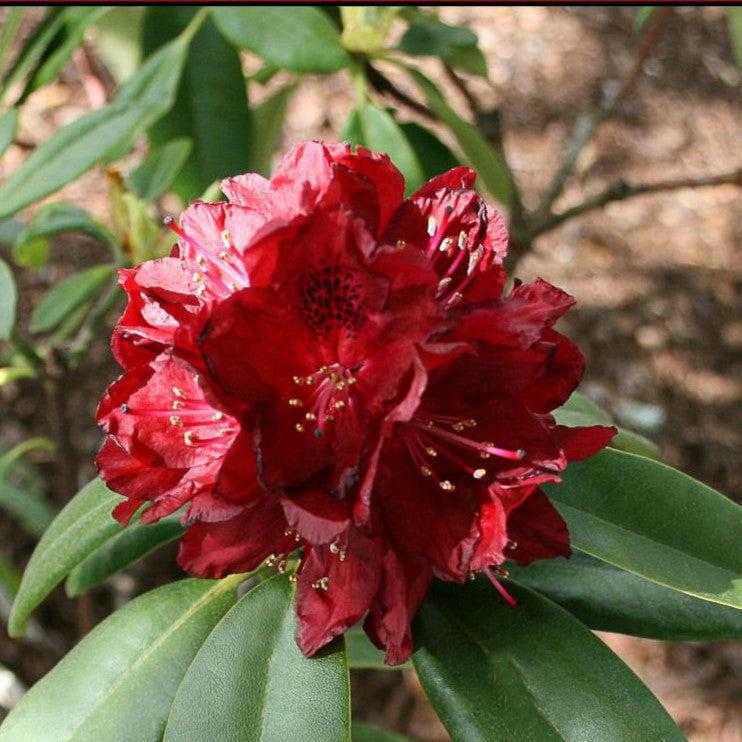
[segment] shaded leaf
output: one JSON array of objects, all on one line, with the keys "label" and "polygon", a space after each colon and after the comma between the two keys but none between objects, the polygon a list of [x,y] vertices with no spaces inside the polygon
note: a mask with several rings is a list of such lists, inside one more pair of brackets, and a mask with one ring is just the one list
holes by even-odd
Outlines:
[{"label": "shaded leaf", "polygon": [[560,558],[537,561],[526,568],[508,565],[511,579],[538,591],[563,607],[592,629],[665,640],[704,641],[742,638],[742,610],[712,603],[660,585],[580,553],[576,553],[568,560]]},{"label": "shaded leaf", "polygon": [[62,509],[39,542],[25,570],[9,621],[8,633],[15,637],[23,634],[28,616],[46,597],[66,575],[90,553],[121,529],[120,524],[112,518],[111,511],[121,502],[122,497],[108,490],[101,480],[95,479],[87,485]]},{"label": "shaded leaf", "polygon": [[17,294],[15,282],[13,275],[7,263],[0,258],[0,340],[7,341],[11,336],[15,325],[16,315]]},{"label": "shaded leaf", "polygon": [[269,176],[271,171],[272,157],[279,143],[288,106],[291,96],[296,88],[296,83],[291,83],[281,88],[252,111],[253,133],[250,143],[248,171],[257,172],[265,176]]},{"label": "shaded leaf", "polygon": [[726,8],[727,20],[731,42],[735,59],[739,68],[742,69],[742,7],[736,6],[731,6]]},{"label": "shaded leaf", "polygon": [[145,201],[153,201],[160,197],[171,185],[186,162],[193,148],[193,142],[184,136],[172,140],[151,152],[145,160],[128,176],[127,181],[133,192]]},{"label": "shaded leaf", "polygon": [[406,122],[399,125],[413,150],[423,170],[424,177],[428,179],[445,172],[461,164],[453,152],[430,131],[416,122]]},{"label": "shaded leaf", "polygon": [[545,490],[567,522],[573,547],[599,559],[658,583],[703,599],[742,608],[742,508],[724,496],[690,477],[656,461],[621,451],[606,449],[591,459],[570,464],[560,485],[544,485]]},{"label": "shaded leaf", "polygon": [[142,55],[141,44],[141,31],[146,7],[140,6],[130,6],[126,7],[114,7],[104,16],[96,21],[96,47],[116,82],[120,85],[132,77],[140,65]]},{"label": "shaded leaf", "polygon": [[341,44],[337,30],[323,12],[316,8],[307,6],[281,7],[274,6],[242,7],[217,7],[212,10],[215,21],[228,40],[239,48],[249,49],[278,67],[298,72],[331,72],[349,65],[349,56]]},{"label": "shaded leaf", "polygon": [[354,669],[399,670],[411,667],[411,663],[405,663],[401,665],[391,666],[384,662],[385,653],[374,646],[368,638],[361,627],[349,629],[344,635],[349,666]]},{"label": "shaded leaf", "polygon": [[[251,116],[248,108],[247,89],[238,53],[224,38],[208,17],[193,38],[180,80],[175,101],[170,111],[150,128],[149,137],[153,146],[163,146],[175,138],[184,137],[191,140],[193,147],[189,157],[172,184],[172,188],[186,204],[201,193],[215,180],[247,170],[249,143],[253,137]],[[146,55],[174,37],[184,29],[199,10],[196,6],[151,7],[145,16],[143,31],[143,48]]]},{"label": "shaded leaf", "polygon": [[101,287],[105,285],[114,272],[114,267],[110,265],[101,265],[89,268],[71,276],[54,285],[44,296],[32,314],[30,328],[31,332],[47,332],[53,329],[92,297]]},{"label": "shaded leaf", "polygon": [[352,742],[410,742],[409,738],[383,729],[377,726],[362,722],[353,722],[352,727]]},{"label": "shaded leaf", "polygon": [[350,740],[350,694],[348,670],[340,639],[311,659],[305,658],[298,648],[295,638],[294,586],[286,576],[276,576],[249,591],[216,627],[199,651],[185,676],[176,696],[164,736],[164,742],[187,740],[195,742],[217,739],[221,742],[242,742],[288,740],[295,742]]},{"label": "shaded leaf", "polygon": [[140,596],[100,624],[27,693],[0,727],[0,738],[5,742],[88,742],[92,740],[111,742],[160,742],[175,691],[195,654],[214,626],[234,603],[240,576],[233,576],[222,581],[184,580],[167,585]]},{"label": "shaded leaf", "polygon": [[115,239],[109,230],[101,224],[90,217],[86,211],[77,207],[60,203],[54,203],[42,207],[36,212],[31,220],[18,236],[15,243],[17,249],[21,249],[24,244],[30,241],[66,232],[80,232],[86,234],[108,245],[115,245]]},{"label": "shaded leaf", "polygon": [[435,583],[415,622],[416,651],[412,658],[425,691],[453,739],[468,742],[506,740],[589,740],[595,742],[622,740],[681,740],[685,739],[653,695],[612,651],[571,615],[540,595],[518,585],[508,585],[519,604],[511,608],[483,579],[464,586]]},{"label": "shaded leaf", "polygon": [[18,108],[11,108],[0,116],[0,154],[1,156],[14,140],[16,134],[18,122]]}]

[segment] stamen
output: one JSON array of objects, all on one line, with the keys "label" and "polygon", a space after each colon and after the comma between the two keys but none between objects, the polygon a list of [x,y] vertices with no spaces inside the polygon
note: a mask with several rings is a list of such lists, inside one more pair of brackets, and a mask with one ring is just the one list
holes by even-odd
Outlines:
[{"label": "stamen", "polygon": [[495,587],[506,602],[512,606],[516,606],[517,602],[505,589],[493,574],[490,568],[485,568],[483,571],[491,583]]},{"label": "stamen", "polygon": [[458,245],[459,249],[463,250],[465,248],[467,240],[467,233],[463,230],[459,232],[458,241]]},{"label": "stamen", "polygon": [[486,476],[487,472],[486,469],[482,468],[477,468],[479,469],[475,469],[472,475],[474,479],[479,480]]},{"label": "stamen", "polygon": [[329,577],[325,576],[312,583],[312,587],[323,591],[327,591],[329,587]]},{"label": "stamen", "polygon": [[174,386],[171,391],[175,396],[182,397],[184,396],[184,392],[179,388]]},{"label": "stamen", "polygon": [[289,406],[296,407],[302,407],[303,403],[301,399],[296,398],[292,398],[288,400],[288,402]]},{"label": "stamen", "polygon": [[426,447],[425,449],[425,453],[429,456],[433,458],[437,457],[438,453],[436,449],[432,447]]},{"label": "stamen", "polygon": [[456,490],[456,486],[448,480],[444,480],[439,483],[439,487],[443,490],[448,492],[452,492]]},{"label": "stamen", "polygon": [[305,431],[305,427],[301,423],[297,423],[295,426],[295,430],[300,433],[304,433]]},{"label": "stamen", "polygon": [[431,477],[433,473],[431,469],[429,467],[422,465],[420,469],[421,474],[425,477]]},{"label": "stamen", "polygon": [[448,252],[449,248],[453,245],[453,238],[449,237],[445,237],[441,242],[438,248],[440,252]]},{"label": "stamen", "polygon": [[427,233],[431,238],[436,234],[437,228],[437,224],[436,220],[433,216],[429,216],[427,224]]}]

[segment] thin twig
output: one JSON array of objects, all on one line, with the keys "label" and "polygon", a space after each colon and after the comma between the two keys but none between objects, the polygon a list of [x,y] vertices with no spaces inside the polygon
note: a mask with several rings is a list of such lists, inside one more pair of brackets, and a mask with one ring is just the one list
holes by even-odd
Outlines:
[{"label": "thin twig", "polygon": [[742,187],[742,167],[733,171],[717,175],[694,178],[681,178],[664,180],[653,183],[632,185],[623,180],[616,181],[599,193],[583,202],[560,213],[552,214],[541,223],[534,226],[531,233],[532,238],[550,231],[566,221],[589,212],[603,207],[609,203],[628,199],[647,194],[675,190],[683,188],[695,188],[725,185],[734,185]]},{"label": "thin twig", "polygon": [[439,119],[434,112],[426,106],[397,88],[394,83],[369,63],[367,61],[364,65],[364,70],[369,83],[379,94],[387,94],[399,102],[423,116],[431,120],[437,121]]},{"label": "thin twig", "polygon": [[651,55],[665,28],[673,9],[667,6],[658,9],[655,13],[640,46],[635,55],[633,64],[617,93],[609,99],[601,101],[595,110],[582,115],[577,119],[569,145],[541,203],[534,213],[534,220],[538,223],[546,220],[552,205],[562,192],[565,185],[575,166],[580,154],[603,122],[614,114],[618,107],[633,91],[643,71],[644,65]]},{"label": "thin twig", "polygon": [[449,79],[459,91],[465,99],[470,110],[475,119],[479,119],[481,112],[481,108],[478,101],[465,82],[448,63],[443,62],[443,66],[446,74]]}]

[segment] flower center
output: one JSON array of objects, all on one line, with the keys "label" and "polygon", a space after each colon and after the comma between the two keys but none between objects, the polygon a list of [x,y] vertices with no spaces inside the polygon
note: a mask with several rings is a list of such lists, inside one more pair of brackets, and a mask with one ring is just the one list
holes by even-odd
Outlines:
[{"label": "flower center", "polygon": [[303,318],[309,328],[317,335],[325,335],[335,330],[343,328],[352,333],[356,332],[364,322],[365,318],[362,287],[353,271],[341,265],[323,265],[316,269],[305,272],[300,279],[300,307]]},{"label": "flower center", "polygon": [[349,389],[358,381],[352,372],[338,363],[328,366],[323,366],[308,376],[294,376],[293,381],[297,386],[307,388],[297,392],[298,396],[289,398],[288,405],[302,411],[302,416],[295,426],[295,430],[301,434],[312,428],[316,437],[322,437],[338,416],[350,413],[353,407],[353,399]]},{"label": "flower center", "polygon": [[499,447],[489,441],[478,441],[462,433],[476,428],[478,423],[475,419],[422,413],[414,417],[402,430],[403,439],[413,461],[423,477],[436,479],[438,485],[443,491],[454,492],[457,486],[448,479],[436,476],[436,463],[443,460],[464,471],[475,480],[482,480],[488,477],[487,469],[483,465],[483,461],[492,457],[496,457],[513,460],[521,460],[527,455],[523,449],[514,450]]}]

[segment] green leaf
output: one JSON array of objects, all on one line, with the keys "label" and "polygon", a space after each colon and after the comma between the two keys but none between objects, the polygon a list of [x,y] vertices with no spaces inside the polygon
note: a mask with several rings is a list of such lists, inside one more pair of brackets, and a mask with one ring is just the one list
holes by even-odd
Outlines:
[{"label": "green leaf", "polygon": [[507,207],[512,199],[513,188],[511,172],[504,157],[493,149],[476,127],[459,116],[447,103],[438,89],[427,78],[414,68],[407,67],[407,70],[424,94],[430,107],[449,129],[457,141],[468,161],[477,172],[490,194]]},{"label": "green leaf", "polygon": [[89,268],[71,276],[54,285],[49,292],[45,294],[41,301],[34,311],[31,318],[30,329],[33,333],[46,332],[54,329],[67,317],[81,306],[97,292],[107,282],[114,272],[114,267],[110,265],[101,265]]},{"label": "green leaf", "polygon": [[49,439],[42,437],[30,438],[6,452],[0,458],[0,506],[16,519],[27,532],[37,537],[41,536],[53,520],[55,513],[53,508],[44,496],[44,481],[34,467],[20,460],[23,455],[32,450],[39,449],[55,451],[55,443]]},{"label": "green leaf", "polygon": [[454,741],[567,740],[596,742],[622,740],[681,740],[685,739],[662,707],[635,675],[592,633],[568,613],[538,594],[516,584],[507,586],[519,603],[515,608],[507,605],[487,582],[479,580],[464,587],[436,583],[417,616],[415,630],[417,649],[412,659],[426,693]]},{"label": "green leaf", "polygon": [[366,54],[373,54],[384,50],[389,32],[397,14],[397,8],[393,6],[341,6],[340,11],[343,28],[341,39],[343,46],[349,50]]},{"label": "green leaf", "polygon": [[409,738],[385,730],[377,726],[362,722],[353,722],[352,727],[352,742],[410,742]]},{"label": "green leaf", "polygon": [[667,466],[643,457],[607,448],[591,459],[570,464],[560,485],[545,485],[544,488],[567,522],[573,548],[657,583],[710,601],[742,608],[742,508],[724,496],[690,477]]},{"label": "green leaf", "polygon": [[653,6],[640,6],[637,10],[634,22],[634,30],[639,31],[645,27],[649,23],[657,8],[657,6]]},{"label": "green leaf", "polygon": [[132,191],[145,201],[153,201],[160,197],[170,186],[184,166],[193,148],[192,140],[185,137],[175,139],[152,151],[146,159],[128,176],[127,181]]},{"label": "green leaf", "polygon": [[384,652],[376,648],[368,638],[361,627],[349,629],[345,634],[345,642],[349,665],[351,669],[401,670],[411,668],[410,662],[395,666],[387,665],[384,661]]},{"label": "green leaf", "polygon": [[65,585],[65,591],[69,597],[76,597],[94,587],[118,572],[130,566],[162,546],[179,538],[185,532],[178,515],[174,515],[153,524],[132,523],[100,546],[75,567],[69,575]]},{"label": "green leaf", "polygon": [[403,131],[391,115],[386,111],[378,108],[369,102],[354,109],[345,127],[342,138],[376,151],[387,153],[405,178],[406,193],[414,192],[422,185],[425,179],[418,157],[407,140]]},{"label": "green leaf", "polygon": [[55,203],[44,206],[37,211],[32,219],[17,237],[15,244],[17,249],[21,249],[24,244],[34,240],[66,232],[80,232],[88,235],[108,245],[115,245],[115,239],[109,230],[98,222],[91,218],[87,212],[77,207],[61,203]]},{"label": "green leaf", "polygon": [[279,143],[288,106],[291,96],[296,88],[296,83],[291,83],[282,87],[275,93],[261,104],[253,109],[252,115],[254,132],[250,142],[249,164],[248,169],[252,172],[257,172],[265,176],[269,176],[271,171],[272,157]]},{"label": "green leaf", "polygon": [[61,14],[62,22],[60,27],[49,45],[45,50],[38,66],[29,80],[18,102],[23,102],[31,93],[54,80],[80,43],[87,28],[105,15],[111,9],[107,7],[88,7],[72,6],[64,9]]},{"label": "green leaf", "polygon": [[184,678],[175,698],[164,736],[164,742],[212,740],[242,742],[285,740],[296,742],[333,741],[350,740],[350,700],[349,677],[340,639],[311,659],[303,657],[295,641],[296,623],[294,605],[294,586],[286,576],[276,576],[248,592],[220,622],[200,649]]},{"label": "green leaf", "polygon": [[481,49],[475,45],[455,48],[448,56],[447,61],[451,67],[460,69],[473,75],[477,75],[485,78],[489,77],[487,61],[485,56]]},{"label": "green leaf", "polygon": [[696,598],[660,585],[582,554],[576,552],[569,560],[561,559],[541,560],[525,568],[509,565],[510,578],[545,595],[563,607],[592,629],[665,640],[701,641],[742,639],[742,611]]},{"label": "green leaf", "polygon": [[733,51],[738,67],[742,68],[742,7],[736,6],[726,7],[727,17],[727,22]]},{"label": "green leaf", "polygon": [[445,144],[440,141],[432,132],[416,122],[407,122],[399,125],[422,167],[424,177],[428,179],[445,172],[461,164],[458,159]]},{"label": "green leaf", "polygon": [[14,140],[16,134],[18,122],[18,108],[12,108],[0,116],[0,154],[1,156]]},{"label": "green leaf", "polygon": [[21,267],[36,269],[44,267],[47,263],[49,258],[50,248],[49,242],[46,238],[41,237],[24,241],[13,246],[12,250],[12,254],[15,264]]},{"label": "green leaf", "polygon": [[[178,136],[192,140],[193,149],[184,167],[173,182],[173,189],[185,203],[195,198],[214,180],[247,170],[249,142],[253,137],[251,116],[248,108],[247,89],[238,52],[220,34],[211,19],[207,18],[194,37],[181,77],[175,102],[171,110],[149,130],[149,139],[154,146],[163,146]],[[151,7],[145,17],[143,32],[144,54],[149,53],[184,29],[198,11],[195,6]]]},{"label": "green leaf", "polygon": [[[615,423],[608,413],[593,401],[584,395],[575,391],[565,404],[553,413],[558,424],[572,426],[615,425]],[[661,460],[661,452],[656,444],[638,433],[617,426],[618,432],[611,442],[611,447],[657,460]]]},{"label": "green leaf", "polygon": [[21,577],[19,572],[9,560],[0,555],[0,598],[4,597],[10,602],[17,591],[19,586]]},{"label": "green leaf", "polygon": [[306,6],[282,7],[270,6],[248,7],[216,7],[212,9],[213,17],[227,39],[238,48],[249,49],[278,67],[298,72],[330,72],[348,66],[350,58],[341,44],[337,30],[323,12],[316,8]]},{"label": "green leaf", "polygon": [[168,44],[152,56],[136,75],[121,90],[113,102],[103,108],[84,115],[56,132],[37,148],[0,189],[0,219],[8,216],[58,189],[113,153],[127,146],[139,132],[154,122],[172,106],[181,71],[187,53],[187,36]]},{"label": "green leaf", "polygon": [[243,577],[233,576],[222,581],[184,580],[154,590],[136,599],[108,618],[87,636],[50,672],[29,691],[0,727],[0,738],[5,742],[89,742],[96,739],[111,742],[160,742],[174,695],[193,657],[214,626],[235,602],[237,585]]},{"label": "green leaf", "polygon": [[146,7],[140,6],[130,6],[128,7],[114,7],[96,23],[96,49],[100,54],[112,76],[119,85],[125,82],[133,76],[138,68],[142,58],[141,45],[141,30]]},{"label": "green leaf", "polygon": [[13,275],[7,263],[0,258],[0,340],[7,341],[11,336],[15,325],[16,315],[17,294],[15,282]]},{"label": "green leaf", "polygon": [[95,549],[121,529],[120,524],[112,518],[111,512],[122,500],[121,496],[109,491],[101,480],[95,479],[83,488],[60,512],[39,542],[26,568],[10,617],[8,631],[13,638],[24,633],[27,617],[46,597],[67,574]]},{"label": "green leaf", "polygon": [[7,9],[0,32],[0,81],[7,66],[7,55],[16,41],[16,35],[24,16],[26,13],[26,8],[17,6],[10,6]]}]

